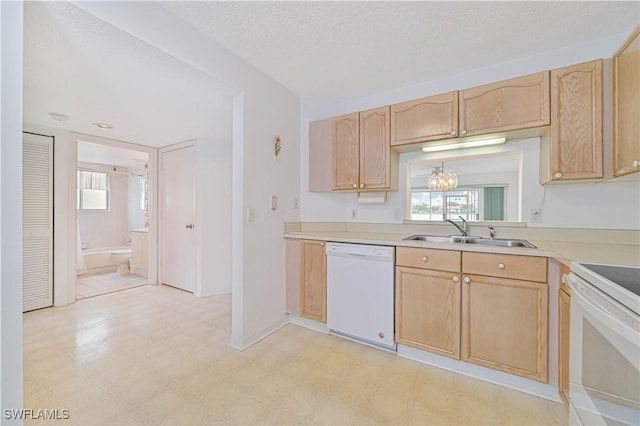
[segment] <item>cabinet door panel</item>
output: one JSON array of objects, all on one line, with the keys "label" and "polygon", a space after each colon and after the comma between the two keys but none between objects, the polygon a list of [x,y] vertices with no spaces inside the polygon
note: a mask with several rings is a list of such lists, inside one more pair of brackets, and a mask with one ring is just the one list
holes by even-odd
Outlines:
[{"label": "cabinet door panel", "polygon": [[551,71],[551,142],[550,149],[551,165],[550,176],[552,180],[593,179],[603,177],[602,148],[602,59]]},{"label": "cabinet door panel", "polygon": [[569,385],[569,363],[570,321],[570,295],[562,289],[559,289],[558,310],[558,385],[560,396],[568,407]]},{"label": "cabinet door panel", "polygon": [[334,189],[338,190],[349,189],[356,189],[358,184],[359,172],[359,113],[355,113],[333,118],[333,154],[334,174],[333,178]]},{"label": "cabinet door panel", "polygon": [[399,145],[458,137],[458,92],[454,91],[391,106],[391,145]]},{"label": "cabinet door panel", "polygon": [[547,369],[548,335],[547,320],[548,288],[546,283],[530,282],[469,275],[464,275],[462,294],[462,360],[547,383]]},{"label": "cabinet door panel", "polygon": [[300,248],[301,258],[301,275],[300,302],[301,316],[321,322],[326,323],[326,264],[325,245],[322,241],[302,240]]},{"label": "cabinet door panel", "polygon": [[627,41],[614,57],[614,175],[619,176],[640,171],[640,27],[638,27]]},{"label": "cabinet door panel", "polygon": [[549,87],[549,72],[544,72],[459,91],[460,136],[467,136],[544,126],[550,124]]},{"label": "cabinet door panel", "polygon": [[460,279],[457,274],[402,267],[396,267],[396,342],[456,359],[460,359],[460,282],[455,282],[453,278]]},{"label": "cabinet door panel", "polygon": [[390,165],[389,158],[390,150],[389,107],[384,107],[366,111],[360,113],[360,149],[359,188],[373,189],[380,188],[382,189],[390,187]]}]

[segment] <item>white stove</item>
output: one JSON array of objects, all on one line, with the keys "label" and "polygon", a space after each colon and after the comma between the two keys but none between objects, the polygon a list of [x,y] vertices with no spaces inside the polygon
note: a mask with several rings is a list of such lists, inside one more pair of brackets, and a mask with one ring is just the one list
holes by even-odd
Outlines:
[{"label": "white stove", "polygon": [[640,268],[614,265],[595,264],[574,262],[570,265],[572,273],[562,277],[571,289],[570,326],[570,424],[585,425],[602,425],[617,424],[640,425]]}]

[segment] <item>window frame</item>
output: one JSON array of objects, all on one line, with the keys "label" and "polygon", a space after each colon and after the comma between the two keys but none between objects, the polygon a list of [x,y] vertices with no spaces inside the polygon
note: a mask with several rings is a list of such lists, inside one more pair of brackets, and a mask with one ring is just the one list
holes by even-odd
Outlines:
[{"label": "window frame", "polygon": [[[77,213],[110,213],[110,176],[109,172],[101,170],[95,170],[84,168],[77,168],[76,180],[77,200]],[[106,209],[88,209],[83,207],[83,191],[80,187],[80,173],[83,172],[100,173],[106,175],[106,187],[105,191],[106,201]]]}]

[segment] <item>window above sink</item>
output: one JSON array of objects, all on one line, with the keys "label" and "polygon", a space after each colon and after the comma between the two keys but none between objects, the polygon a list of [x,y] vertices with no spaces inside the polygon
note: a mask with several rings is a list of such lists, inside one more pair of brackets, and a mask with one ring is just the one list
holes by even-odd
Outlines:
[{"label": "window above sink", "polygon": [[[520,218],[520,198],[521,176],[520,167],[523,155],[517,151],[445,159],[439,158],[431,158],[408,162],[409,184],[407,194],[407,204],[410,208],[406,218],[412,221],[442,221],[447,219],[458,220],[459,215],[469,222],[488,221],[497,221],[518,222]],[[428,188],[428,177],[444,162],[445,173],[456,173],[459,185],[454,189],[447,191],[433,191]]]}]

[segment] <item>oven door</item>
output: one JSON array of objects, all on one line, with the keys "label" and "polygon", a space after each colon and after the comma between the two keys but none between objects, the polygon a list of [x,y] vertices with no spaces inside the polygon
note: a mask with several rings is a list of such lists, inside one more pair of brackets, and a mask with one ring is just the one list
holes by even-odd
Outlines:
[{"label": "oven door", "polygon": [[640,320],[638,315],[574,274],[569,274],[564,277],[571,290],[570,325],[570,414],[571,424],[586,425],[606,425],[617,424],[640,425]]}]

